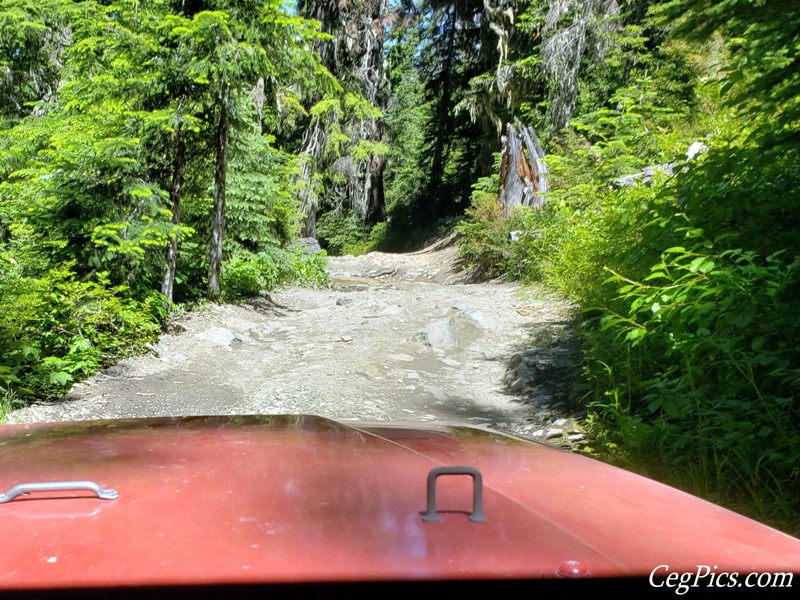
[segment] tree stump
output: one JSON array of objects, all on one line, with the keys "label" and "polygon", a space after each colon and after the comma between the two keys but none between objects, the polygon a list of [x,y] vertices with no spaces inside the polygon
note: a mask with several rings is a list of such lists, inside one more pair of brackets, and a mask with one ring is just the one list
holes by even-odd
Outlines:
[{"label": "tree stump", "polygon": [[499,179],[500,183],[499,200],[503,207],[504,213],[507,217],[515,206],[543,208],[544,194],[548,190],[547,177],[547,168],[544,161],[545,155],[533,128],[517,123],[516,125],[508,123],[505,134],[502,138],[502,146]]}]

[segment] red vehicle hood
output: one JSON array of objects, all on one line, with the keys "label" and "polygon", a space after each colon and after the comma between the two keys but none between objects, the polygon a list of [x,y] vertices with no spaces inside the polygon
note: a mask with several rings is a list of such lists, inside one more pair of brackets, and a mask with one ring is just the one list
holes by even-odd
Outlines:
[{"label": "red vehicle hood", "polygon": [[[119,492],[117,500],[103,500],[82,492],[33,493],[0,505],[0,588],[33,589],[69,587],[556,577],[569,560],[577,573],[598,577],[648,575],[661,564],[673,571],[695,571],[700,564],[737,572],[800,571],[800,540],[675,489],[585,457],[477,429],[441,426],[408,428],[381,424],[343,424],[312,416],[251,416],[126,420],[0,427],[0,494],[20,483],[89,479]],[[440,523],[423,522],[420,513],[426,509],[426,478],[431,469],[442,466],[474,466],[483,474],[485,523],[471,522],[466,516],[473,506],[470,478],[449,477],[439,480]]]}]

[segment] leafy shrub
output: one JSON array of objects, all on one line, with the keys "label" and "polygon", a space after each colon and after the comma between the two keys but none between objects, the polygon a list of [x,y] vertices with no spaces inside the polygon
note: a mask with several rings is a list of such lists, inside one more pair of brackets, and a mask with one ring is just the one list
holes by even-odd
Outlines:
[{"label": "leafy shrub", "polygon": [[258,265],[252,262],[235,257],[225,263],[222,272],[222,286],[226,299],[233,300],[255,296],[262,288],[262,279],[260,270]]},{"label": "leafy shrub", "polygon": [[[5,386],[0,386],[0,424],[4,423],[9,413],[18,408],[21,408],[24,404],[17,396],[14,390],[10,385],[6,384]],[[3,367],[0,367],[0,378],[2,377]]]},{"label": "leafy shrub", "polygon": [[374,234],[360,222],[354,214],[343,215],[332,213],[325,213],[319,220],[317,230],[318,236],[332,254],[337,255],[343,255],[347,254],[358,255],[374,250],[380,241],[380,236],[386,226],[373,228]]},{"label": "leafy shrub", "polygon": [[497,277],[503,275],[525,280],[537,279],[535,265],[531,258],[530,252],[535,243],[537,229],[528,225],[544,212],[517,206],[510,216],[506,216],[499,201],[498,176],[494,176],[482,178],[473,187],[471,198],[471,205],[466,211],[466,218],[460,221],[454,228],[461,235],[458,241],[459,253],[465,267],[472,270],[478,277]]},{"label": "leafy shrub", "polygon": [[349,254],[348,250],[363,242],[365,237],[365,232],[355,218],[342,215],[335,215],[331,213],[326,213],[320,217],[317,223],[317,234],[319,238],[327,247],[330,252],[335,255],[340,254]]},{"label": "leafy shrub", "polygon": [[260,291],[273,289],[280,285],[294,285],[320,288],[329,285],[329,276],[327,268],[327,256],[324,251],[318,254],[311,254],[299,247],[290,250],[274,247],[257,254],[242,252],[225,263],[222,276],[223,290],[227,300],[236,301],[257,295]]},{"label": "leafy shrub", "polygon": [[628,309],[626,314],[608,312],[602,320],[602,329],[611,335],[611,344],[594,345],[589,353],[592,360],[615,373],[606,390],[619,400],[610,406],[606,399],[596,405],[602,411],[610,411],[615,422],[636,420],[651,424],[645,443],[674,469],[684,473],[696,488],[756,507],[762,516],[790,519],[792,509],[784,499],[798,496],[798,463],[800,456],[800,410],[795,399],[800,393],[800,355],[794,342],[800,330],[796,317],[800,304],[797,293],[800,277],[796,262],[786,262],[781,251],[766,257],[739,249],[722,249],[725,237],[716,244],[701,238],[701,231],[687,230],[687,245],[668,248],[643,281],[634,281],[617,274],[609,280]]},{"label": "leafy shrub", "polygon": [[510,233],[512,229],[509,220],[504,217],[503,211],[498,199],[498,177],[494,176],[482,178],[473,187],[471,198],[471,205],[466,211],[467,218],[459,223],[455,229],[461,236],[459,240],[459,253],[466,266],[485,276],[497,276],[509,272],[509,257],[511,245]]},{"label": "leafy shrub", "polygon": [[330,278],[327,263],[327,254],[323,251],[317,254],[312,254],[300,249],[296,249],[289,254],[288,269],[282,274],[281,281],[288,285],[294,285],[315,288],[327,288],[330,284]]},{"label": "leafy shrub", "polygon": [[138,301],[124,296],[126,290],[123,286],[111,287],[104,274],[97,274],[95,281],[81,281],[66,267],[50,270],[46,276],[39,278],[24,275],[19,269],[8,272],[0,281],[0,353],[3,357],[0,379],[6,389],[18,394],[48,397],[60,393],[73,382],[88,376],[97,370],[141,350],[145,343],[154,340],[160,331],[164,316],[161,295],[155,294]]}]

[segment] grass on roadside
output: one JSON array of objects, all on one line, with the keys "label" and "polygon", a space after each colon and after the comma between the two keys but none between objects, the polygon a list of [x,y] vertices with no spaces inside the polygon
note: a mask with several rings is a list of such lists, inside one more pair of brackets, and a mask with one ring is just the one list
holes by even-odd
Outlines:
[{"label": "grass on roadside", "polygon": [[0,388],[0,424],[6,424],[9,414],[13,411],[23,406],[22,402],[16,395],[13,389],[9,387],[4,388]]}]

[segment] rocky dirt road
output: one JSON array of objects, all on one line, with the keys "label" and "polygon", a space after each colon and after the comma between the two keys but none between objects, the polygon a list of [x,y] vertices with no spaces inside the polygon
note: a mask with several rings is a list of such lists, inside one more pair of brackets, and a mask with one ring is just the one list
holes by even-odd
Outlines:
[{"label": "rocky dirt road", "polygon": [[458,422],[489,427],[535,439],[564,444],[581,442],[574,418],[579,415],[571,401],[578,357],[569,329],[571,306],[551,294],[506,283],[469,284],[455,267],[455,247],[442,243],[416,253],[399,255],[377,253],[328,260],[334,287],[324,290],[289,288],[241,305],[212,305],[179,318],[147,355],[126,360],[78,385],[59,403],[33,405],[10,414],[9,423],[131,417],[227,414],[311,413],[342,420],[382,420]]}]

